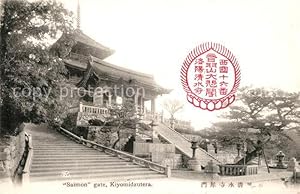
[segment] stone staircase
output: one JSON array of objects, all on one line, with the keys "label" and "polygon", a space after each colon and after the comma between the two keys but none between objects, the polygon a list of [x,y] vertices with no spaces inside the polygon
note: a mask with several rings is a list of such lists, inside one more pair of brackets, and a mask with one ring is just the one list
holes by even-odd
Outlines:
[{"label": "stone staircase", "polygon": [[33,149],[33,157],[30,172],[30,182],[51,181],[59,181],[79,179],[112,180],[127,180],[138,179],[161,178],[165,178],[166,176],[148,168],[136,164],[127,160],[124,160],[115,156],[102,152],[75,142],[53,130],[32,128],[26,131],[32,135]]},{"label": "stone staircase", "polygon": [[[192,154],[191,143],[182,135],[181,134],[162,123],[157,123],[157,126],[154,127],[154,131],[155,131],[164,139],[168,142],[175,145],[176,148],[183,154],[190,158],[192,158]],[[196,151],[196,156],[203,167],[206,166],[209,161],[212,160],[219,164],[221,162],[213,156],[204,150],[200,148],[199,147]]]}]

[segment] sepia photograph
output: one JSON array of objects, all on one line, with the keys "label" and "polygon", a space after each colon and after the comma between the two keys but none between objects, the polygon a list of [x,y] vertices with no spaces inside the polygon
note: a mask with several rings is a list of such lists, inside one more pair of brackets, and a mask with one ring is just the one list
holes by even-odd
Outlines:
[{"label": "sepia photograph", "polygon": [[127,193],[161,194],[236,193],[274,193],[300,194],[300,65],[298,57],[300,52],[300,3],[296,0],[93,0],[0,0],[0,194],[25,194],[56,193],[62,194]]}]

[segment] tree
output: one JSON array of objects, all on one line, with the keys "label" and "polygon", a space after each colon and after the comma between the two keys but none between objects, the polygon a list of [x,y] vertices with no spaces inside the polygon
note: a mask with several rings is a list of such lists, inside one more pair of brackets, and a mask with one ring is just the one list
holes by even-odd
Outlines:
[{"label": "tree", "polygon": [[118,144],[121,138],[121,132],[125,132],[129,134],[135,135],[137,124],[139,123],[139,119],[137,118],[135,105],[133,101],[129,99],[125,99],[127,100],[124,100],[122,105],[116,104],[114,104],[108,108],[109,110],[109,114],[105,118],[103,121],[99,120],[92,120],[88,122],[92,125],[101,126],[102,126],[101,130],[102,132],[111,133],[117,133],[117,138],[113,144],[112,143],[112,148],[116,148],[117,142]]},{"label": "tree", "polygon": [[262,88],[243,87],[238,91],[238,98],[234,105],[230,106],[228,111],[220,117],[222,121],[215,123],[212,128],[207,134],[209,136],[219,140],[222,144],[234,144],[246,141],[249,149],[254,149],[253,156],[249,156],[249,160],[253,158],[255,154],[255,150],[257,151],[262,150],[262,146],[269,146],[272,142],[272,147],[281,145],[275,145],[280,141],[277,140],[281,139],[281,144],[284,139],[291,142],[291,138],[286,133],[287,131],[295,129],[299,131],[300,117],[300,93],[295,93],[287,92],[280,90],[269,90]]},{"label": "tree", "polygon": [[59,115],[58,111],[62,103],[58,100],[60,84],[64,82],[64,76],[65,70],[62,58],[54,52],[55,48],[51,47],[51,42],[54,42],[60,35],[72,32],[73,28],[73,20],[72,13],[67,11],[62,4],[52,0],[30,2],[23,0],[5,0],[1,6],[1,24],[0,28],[1,38],[0,56],[1,74],[0,73],[1,81],[1,96],[0,100],[1,122],[0,133],[10,134],[14,134],[20,123],[29,121],[37,123],[53,120],[54,115]]},{"label": "tree", "polygon": [[175,118],[174,115],[183,109],[184,105],[182,102],[176,99],[168,99],[164,101],[163,104],[164,109],[167,110],[170,115],[171,124],[171,128],[175,129],[174,128],[174,122]]}]

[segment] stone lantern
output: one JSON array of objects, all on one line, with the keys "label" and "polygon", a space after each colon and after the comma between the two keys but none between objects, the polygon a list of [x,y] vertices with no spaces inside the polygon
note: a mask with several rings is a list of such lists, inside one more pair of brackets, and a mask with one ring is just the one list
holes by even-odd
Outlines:
[{"label": "stone lantern", "polygon": [[198,148],[197,143],[198,143],[194,138],[191,142],[192,155],[192,159],[195,159],[196,149]]},{"label": "stone lantern", "polygon": [[201,170],[201,165],[199,161],[197,160],[196,155],[196,149],[198,148],[198,144],[197,146],[198,142],[195,139],[195,138],[191,141],[192,157],[188,162],[188,168],[194,171],[200,172],[202,169]]},{"label": "stone lantern", "polygon": [[279,151],[276,155],[276,157],[278,161],[277,162],[277,166],[275,167],[282,169],[286,168],[285,167],[283,163],[283,158],[284,160],[285,154],[281,151]]},{"label": "stone lantern", "polygon": [[237,154],[237,155],[235,159],[234,160],[235,162],[239,161],[242,157],[241,156],[241,152],[242,144],[243,143],[239,142],[236,144]]}]

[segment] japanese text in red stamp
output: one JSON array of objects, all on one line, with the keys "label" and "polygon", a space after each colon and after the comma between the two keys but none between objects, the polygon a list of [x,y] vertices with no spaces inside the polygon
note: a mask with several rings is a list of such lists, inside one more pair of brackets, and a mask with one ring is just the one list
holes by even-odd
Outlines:
[{"label": "japanese text in red stamp", "polygon": [[228,49],[217,43],[205,43],[196,47],[190,52],[185,60],[181,69],[181,80],[184,90],[187,95],[187,100],[196,107],[198,107],[202,109],[211,111],[218,110],[225,108],[234,102],[235,98],[235,93],[240,83],[240,75],[241,75],[238,61]]}]

